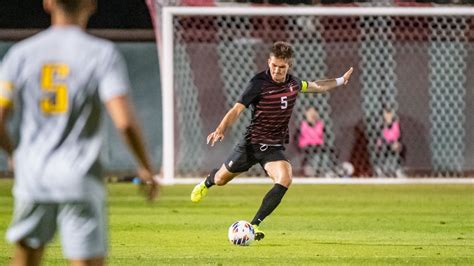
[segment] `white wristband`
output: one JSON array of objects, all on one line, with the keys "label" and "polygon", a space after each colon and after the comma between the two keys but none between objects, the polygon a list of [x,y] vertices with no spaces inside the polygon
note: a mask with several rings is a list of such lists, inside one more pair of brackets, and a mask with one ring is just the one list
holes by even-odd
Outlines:
[{"label": "white wristband", "polygon": [[343,77],[340,77],[335,79],[336,81],[336,86],[340,86],[344,84],[345,80]]}]

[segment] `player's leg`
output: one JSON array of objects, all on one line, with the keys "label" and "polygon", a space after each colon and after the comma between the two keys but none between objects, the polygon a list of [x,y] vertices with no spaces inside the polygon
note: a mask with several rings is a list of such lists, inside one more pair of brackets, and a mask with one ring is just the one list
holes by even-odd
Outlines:
[{"label": "player's leg", "polygon": [[230,181],[235,177],[241,173],[241,172],[236,173],[230,172],[226,167],[224,163],[219,170],[213,169],[210,173],[206,178],[206,179],[195,186],[191,194],[191,202],[199,202],[207,193],[209,188],[215,185],[222,186],[226,184]]},{"label": "player's leg", "polygon": [[226,184],[234,178],[243,172],[247,171],[252,165],[256,163],[255,159],[249,152],[251,151],[244,145],[238,145],[233,153],[229,157],[222,166],[218,169],[213,169],[210,173],[205,180],[196,185],[191,193],[191,202],[199,202],[207,193],[209,188],[215,185],[222,186]]},{"label": "player's leg", "polygon": [[292,175],[291,173],[292,169],[290,163],[286,161],[275,161],[273,162],[269,162],[265,165],[265,169],[270,176],[274,180],[274,185],[268,192],[265,196],[260,207],[251,223],[258,226],[266,217],[272,213],[274,209],[278,206],[290,185],[292,180]]},{"label": "player's leg", "polygon": [[256,214],[251,222],[252,225],[254,225],[255,233],[255,240],[259,241],[264,238],[265,234],[259,228],[260,223],[277,208],[290,185],[292,181],[292,168],[289,162],[285,160],[275,161],[267,162],[264,166],[264,168],[269,175],[274,180],[274,185],[267,193],[263,199],[261,205]]},{"label": "player's leg", "polygon": [[279,184],[287,188],[291,185],[292,181],[292,167],[290,163],[288,161],[284,160],[279,160],[281,161],[274,161],[266,163],[264,167],[265,170],[268,174],[273,180],[275,184]]},{"label": "player's leg", "polygon": [[224,163],[214,176],[214,178],[210,183],[209,181],[210,186],[208,186],[208,188],[213,185],[222,186],[226,185],[229,182],[234,178],[243,172],[236,172],[238,173],[232,172],[230,172],[225,165]]},{"label": "player's leg", "polygon": [[20,241],[15,244],[15,247],[14,256],[11,262],[11,266],[16,266],[27,265],[36,266],[41,264],[41,260],[44,252],[44,247],[34,248],[27,246],[24,242]]},{"label": "player's leg", "polygon": [[105,200],[103,195],[91,195],[86,201],[66,203],[60,206],[58,217],[58,223],[60,224],[61,240],[65,257],[68,259],[71,265],[104,265],[105,259],[107,252],[107,214]]},{"label": "player's leg", "polygon": [[105,260],[103,257],[99,257],[99,258],[86,259],[78,260],[69,260],[70,265],[73,266],[101,266],[105,264]]},{"label": "player's leg", "polygon": [[14,255],[11,262],[11,265],[40,265],[46,244],[53,238],[56,228],[57,204],[41,204],[27,201],[15,200],[15,202],[12,222],[7,232],[6,236],[9,242],[15,243]]}]

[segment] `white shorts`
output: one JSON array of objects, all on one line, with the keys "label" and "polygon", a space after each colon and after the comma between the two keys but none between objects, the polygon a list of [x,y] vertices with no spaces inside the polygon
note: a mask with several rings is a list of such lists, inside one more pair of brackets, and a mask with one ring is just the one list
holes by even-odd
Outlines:
[{"label": "white shorts", "polygon": [[21,241],[28,246],[32,248],[38,248],[45,245],[53,239],[55,232],[58,226],[64,255],[67,259],[87,259],[97,257],[105,257],[107,253],[107,217],[105,199],[96,197],[91,197],[86,201],[80,202],[56,203],[40,203],[21,200],[15,200],[13,220],[7,232],[6,237],[9,242],[14,243]]}]

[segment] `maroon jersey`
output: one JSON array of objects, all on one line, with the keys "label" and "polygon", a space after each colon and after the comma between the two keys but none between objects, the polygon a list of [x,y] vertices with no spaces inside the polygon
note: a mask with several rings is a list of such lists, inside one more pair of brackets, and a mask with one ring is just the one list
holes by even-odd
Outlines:
[{"label": "maroon jersey", "polygon": [[250,143],[255,144],[259,143],[264,144],[284,144],[289,142],[289,131],[288,126],[297,97],[298,93],[302,90],[303,82],[305,87],[307,83],[289,74],[287,76],[285,81],[281,83],[277,83],[272,80],[269,70],[257,74],[251,79],[248,86],[242,95],[238,102],[244,104],[247,108],[251,106],[252,116],[251,122],[247,129],[245,136],[246,143]]}]

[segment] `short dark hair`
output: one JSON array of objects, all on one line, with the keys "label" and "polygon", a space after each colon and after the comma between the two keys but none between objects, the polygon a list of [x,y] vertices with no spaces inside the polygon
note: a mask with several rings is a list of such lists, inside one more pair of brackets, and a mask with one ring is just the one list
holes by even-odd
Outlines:
[{"label": "short dark hair", "polygon": [[276,58],[282,59],[289,60],[293,59],[293,54],[294,54],[292,46],[289,43],[281,41],[279,41],[274,43],[270,53],[270,56],[274,56]]},{"label": "short dark hair", "polygon": [[[69,14],[73,14],[78,12],[81,8],[86,0],[56,0],[57,5],[65,12]],[[93,0],[89,0],[87,1],[91,1]]]}]

